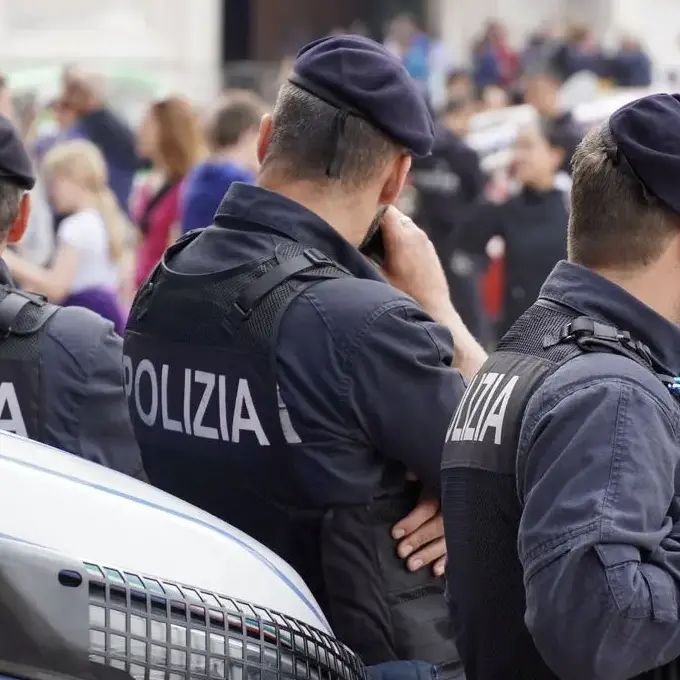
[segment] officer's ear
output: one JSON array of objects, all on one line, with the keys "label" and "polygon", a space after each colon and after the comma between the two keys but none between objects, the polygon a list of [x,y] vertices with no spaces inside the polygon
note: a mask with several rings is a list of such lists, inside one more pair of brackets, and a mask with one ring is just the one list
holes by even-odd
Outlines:
[{"label": "officer's ear", "polygon": [[392,204],[396,202],[402,190],[411,167],[411,156],[405,153],[398,155],[393,163],[388,176],[386,178],[382,188],[379,200],[379,204]]},{"label": "officer's ear", "polygon": [[21,198],[17,217],[9,233],[8,240],[9,243],[18,243],[23,237],[27,228],[30,213],[31,203],[30,194],[26,191]]},{"label": "officer's ear", "polygon": [[258,163],[262,166],[268,150],[271,137],[272,127],[272,114],[266,114],[262,117],[258,134],[257,153]]}]

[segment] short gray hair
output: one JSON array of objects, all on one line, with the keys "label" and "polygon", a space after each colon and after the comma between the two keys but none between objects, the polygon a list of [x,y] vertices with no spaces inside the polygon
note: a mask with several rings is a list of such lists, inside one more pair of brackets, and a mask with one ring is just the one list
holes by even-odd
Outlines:
[{"label": "short gray hair", "polygon": [[0,243],[4,243],[7,239],[12,228],[17,218],[24,190],[5,180],[0,179]]},{"label": "short gray hair", "polygon": [[[327,169],[332,160],[335,124],[337,117],[337,109],[294,85],[287,83],[281,87],[274,112],[270,145],[262,166],[263,171],[273,166],[288,179],[294,181],[328,182]],[[336,180],[349,189],[357,189],[371,179],[402,150],[381,132],[363,119],[350,115],[346,121],[343,136],[343,149]]]}]

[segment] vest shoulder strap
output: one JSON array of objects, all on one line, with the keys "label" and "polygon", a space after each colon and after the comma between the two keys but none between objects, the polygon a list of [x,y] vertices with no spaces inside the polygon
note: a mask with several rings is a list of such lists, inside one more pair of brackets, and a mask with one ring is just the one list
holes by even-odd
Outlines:
[{"label": "vest shoulder strap", "polygon": [[[680,400],[680,382],[669,369],[662,364],[645,344],[632,337],[628,331],[620,330],[616,326],[582,315],[572,308],[540,297],[534,305],[563,315],[564,322],[559,330],[545,335],[542,341],[543,357],[552,363],[550,370],[544,373],[532,385],[523,404],[522,413],[526,407],[530,397],[549,376],[573,359],[588,353],[608,353],[623,356],[643,367],[657,377],[667,388],[676,401]],[[523,503],[522,483],[525,461],[519,456],[516,460],[516,473],[518,499]]]},{"label": "vest shoulder strap", "polygon": [[[1,286],[0,293],[4,292],[4,296],[0,301],[0,339],[7,339],[10,335],[21,336],[27,336],[38,332],[59,309],[59,307],[51,304],[42,296],[16,289],[9,286]],[[24,311],[29,309],[33,311],[28,322],[17,322]]]},{"label": "vest shoulder strap", "polygon": [[[632,336],[630,332],[619,329],[615,326],[589,317],[574,314],[572,319],[564,325],[558,334],[546,336],[543,340],[543,347],[547,350],[564,343],[572,343],[578,350],[577,354],[600,352],[618,354],[635,362],[654,374],[674,394],[680,391],[680,382],[672,370],[663,364],[653,353],[649,347]],[[553,309],[562,306],[550,301],[539,299],[536,304],[540,306]],[[574,358],[570,355],[566,360]]]},{"label": "vest shoulder strap", "polygon": [[301,254],[292,256],[284,260],[261,276],[253,281],[242,290],[234,304],[234,310],[241,320],[247,318],[260,301],[289,280],[304,274],[307,279],[307,284],[299,287],[282,303],[281,307],[288,306],[292,300],[314,283],[330,279],[352,275],[349,271],[329,258],[317,249],[303,249]]}]

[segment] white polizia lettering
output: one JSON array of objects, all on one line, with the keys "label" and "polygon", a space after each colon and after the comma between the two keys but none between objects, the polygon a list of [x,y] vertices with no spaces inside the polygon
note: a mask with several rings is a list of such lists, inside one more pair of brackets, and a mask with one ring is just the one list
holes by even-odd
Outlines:
[{"label": "white polizia lettering", "polygon": [[28,436],[24,418],[20,407],[15,388],[13,383],[9,382],[2,382],[0,385],[0,430],[11,432],[24,437]]},{"label": "white polizia lettering", "polygon": [[482,442],[490,429],[494,431],[494,443],[498,446],[501,442],[505,415],[509,401],[520,376],[489,372],[475,375],[465,393],[449,427],[446,440],[454,442],[461,441]]},{"label": "white polizia lettering", "polygon": [[227,380],[226,376],[187,368],[178,369],[163,363],[159,371],[149,359],[143,359],[135,366],[128,355],[123,360],[125,391],[131,410],[144,425],[209,440],[240,443],[248,433],[255,436],[260,447],[270,445],[259,417],[248,380],[244,378],[237,379],[235,388]]}]

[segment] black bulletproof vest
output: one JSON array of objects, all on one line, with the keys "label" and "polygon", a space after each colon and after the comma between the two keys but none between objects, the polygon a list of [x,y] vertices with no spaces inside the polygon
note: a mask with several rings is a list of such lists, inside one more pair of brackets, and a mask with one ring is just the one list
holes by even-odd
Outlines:
[{"label": "black bulletproof vest", "polygon": [[42,380],[43,359],[41,349],[45,324],[59,308],[46,302],[43,297],[17,290],[8,285],[0,285],[0,430],[9,431],[39,441],[44,441],[44,419],[45,407]]},{"label": "black bulletproof vest", "polygon": [[[513,326],[470,384],[449,428],[442,466],[442,481],[449,561],[448,597],[456,639],[468,680],[559,680],[541,658],[524,623],[526,604],[522,570],[517,551],[518,528],[522,510],[522,489],[518,489],[516,480],[523,477],[517,470],[517,443],[526,405],[538,386],[561,365],[585,352],[599,351],[621,354],[643,365],[670,385],[672,379],[652,357],[648,349],[618,329],[577,315],[568,308],[540,299]],[[680,678],[676,662],[639,677],[647,680],[670,680]]]},{"label": "black bulletproof vest", "polygon": [[443,582],[425,571],[411,575],[396,554],[389,529],[415,506],[421,486],[405,482],[401,493],[360,506],[311,510],[298,505],[302,486],[315,483],[306,477],[295,448],[296,437],[284,407],[280,406],[276,378],[276,347],[279,323],[288,306],[302,292],[317,282],[352,275],[322,254],[292,241],[280,244],[272,255],[227,271],[201,275],[183,275],[172,270],[172,257],[199,236],[195,231],[182,238],[168,252],[139,291],[130,314],[124,343],[124,376],[131,419],[149,479],[155,485],[232,524],[270,548],[299,572],[328,616],[337,636],[369,664],[396,659],[421,659],[439,664],[446,675],[459,669],[459,659],[450,633]]}]

